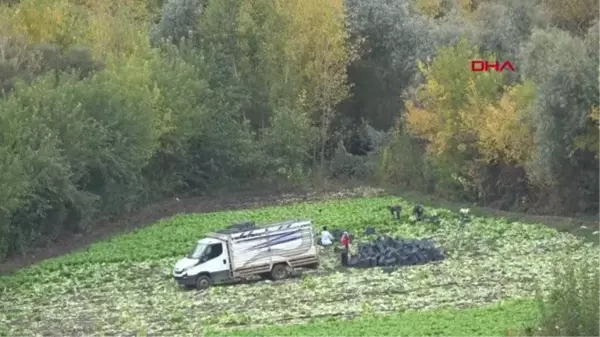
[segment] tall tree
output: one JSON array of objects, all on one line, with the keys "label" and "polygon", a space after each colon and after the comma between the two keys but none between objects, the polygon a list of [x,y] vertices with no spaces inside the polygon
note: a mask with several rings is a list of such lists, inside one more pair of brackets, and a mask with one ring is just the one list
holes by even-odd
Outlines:
[{"label": "tall tree", "polygon": [[349,54],[349,46],[344,24],[344,8],[341,0],[319,1],[246,0],[231,4],[226,0],[211,2],[201,20],[200,31],[203,41],[203,48],[215,76],[214,86],[230,86],[232,93],[236,91],[235,101],[239,102],[241,116],[248,118],[257,130],[268,126],[273,111],[294,111],[307,114],[321,130],[321,147],[326,143],[336,105],[347,96],[346,70]]},{"label": "tall tree", "polygon": [[529,172],[532,178],[538,183],[548,187],[561,189],[561,205],[565,211],[591,206],[576,205],[585,200],[598,200],[598,161],[593,158],[594,153],[571,155],[575,146],[574,141],[578,135],[585,133],[586,126],[594,122],[588,117],[598,103],[598,68],[597,61],[582,39],[572,36],[566,32],[554,28],[549,30],[538,30],[533,33],[532,38],[524,48],[521,58],[521,70],[525,76],[534,80],[538,88],[538,93],[532,116],[535,127],[534,137],[536,145]]},{"label": "tall tree", "polygon": [[477,132],[471,127],[476,114],[465,114],[469,106],[475,106],[482,108],[494,101],[503,82],[504,74],[494,72],[482,73],[472,72],[470,68],[470,61],[479,58],[479,53],[464,40],[459,45],[442,49],[430,65],[419,63],[426,82],[420,86],[416,96],[417,101],[408,101],[408,110],[405,118],[409,129],[413,130],[430,141],[430,150],[438,155],[447,154],[454,154],[460,149],[468,145],[469,139],[473,139],[468,135]]},{"label": "tall tree", "polygon": [[431,38],[433,23],[414,10],[408,2],[377,0],[373,1],[355,0],[347,1],[349,30],[353,37],[364,38],[363,55],[349,69],[349,79],[353,83],[352,94],[346,114],[352,117],[359,123],[361,119],[365,119],[378,129],[389,129],[394,123],[394,119],[404,110],[403,103],[399,94],[409,87],[417,70],[417,60],[426,59],[433,54],[433,44]]},{"label": "tall tree", "polygon": [[589,56],[583,41],[557,29],[543,31],[539,30],[535,31],[530,42],[526,46],[521,57],[521,70],[525,76],[534,80],[538,88],[538,93],[533,115],[533,121],[536,127],[535,136],[537,147],[537,152],[534,156],[531,173],[538,181],[552,184],[571,175],[564,171],[568,168],[569,154],[573,149],[573,139],[580,132],[587,122],[594,100],[597,81],[596,66]]},{"label": "tall tree", "polygon": [[[517,178],[524,178],[523,166],[531,157],[534,147],[530,113],[535,95],[535,86],[531,81],[511,87],[505,87],[506,75],[499,72],[471,72],[470,61],[481,57],[476,47],[472,47],[464,40],[456,46],[442,48],[430,66],[420,65],[426,82],[418,88],[415,99],[407,102],[407,113],[405,117],[408,130],[420,138],[426,139],[429,157],[436,163],[438,178],[442,189],[465,191],[462,197],[487,202],[497,199],[511,199],[508,204],[518,202],[516,194],[524,195],[523,187],[526,181]],[[483,54],[484,59],[494,60],[494,54]]]},{"label": "tall tree", "polygon": [[336,106],[349,96],[346,68],[350,60],[350,47],[347,33],[345,29],[345,8],[342,0],[329,0],[324,2],[319,0],[293,1],[286,1],[282,0],[281,7],[284,17],[290,18],[290,24],[285,31],[286,42],[285,47],[286,62],[290,64],[290,68],[299,73],[302,82],[299,93],[304,96],[302,103],[314,117],[320,129],[320,162],[324,164],[326,145],[330,137],[331,126],[336,112]]}]

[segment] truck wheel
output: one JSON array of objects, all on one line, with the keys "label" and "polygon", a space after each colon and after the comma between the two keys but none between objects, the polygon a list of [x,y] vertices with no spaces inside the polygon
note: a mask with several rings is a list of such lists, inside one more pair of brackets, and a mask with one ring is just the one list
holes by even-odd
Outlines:
[{"label": "truck wheel", "polygon": [[197,277],[196,282],[196,289],[201,290],[206,289],[210,287],[212,283],[212,279],[208,276],[204,275],[201,275]]},{"label": "truck wheel", "polygon": [[271,271],[271,278],[276,281],[285,279],[290,275],[287,265],[283,264],[278,264],[274,266],[273,267]]}]

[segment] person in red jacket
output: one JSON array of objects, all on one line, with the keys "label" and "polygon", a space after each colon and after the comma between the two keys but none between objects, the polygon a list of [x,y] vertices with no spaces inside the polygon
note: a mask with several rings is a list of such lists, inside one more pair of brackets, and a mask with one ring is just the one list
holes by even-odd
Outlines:
[{"label": "person in red jacket", "polygon": [[340,240],[343,248],[343,250],[341,254],[341,261],[343,266],[346,266],[348,263],[349,249],[349,245],[351,240],[348,232],[346,231],[345,230]]},{"label": "person in red jacket", "polygon": [[346,231],[344,231],[341,237],[341,243],[343,247],[346,251],[348,251],[350,242],[350,237],[348,232]]}]

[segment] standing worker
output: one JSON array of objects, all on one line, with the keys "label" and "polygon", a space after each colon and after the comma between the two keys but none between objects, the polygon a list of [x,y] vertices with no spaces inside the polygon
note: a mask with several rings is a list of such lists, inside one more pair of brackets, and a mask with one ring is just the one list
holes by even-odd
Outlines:
[{"label": "standing worker", "polygon": [[325,247],[326,247],[332,244],[334,239],[332,235],[327,229],[328,228],[324,226],[321,233],[321,245]]},{"label": "standing worker", "polygon": [[349,249],[350,239],[349,233],[345,230],[341,238],[341,242],[343,249],[341,255],[341,262],[343,266],[347,266],[348,264]]}]

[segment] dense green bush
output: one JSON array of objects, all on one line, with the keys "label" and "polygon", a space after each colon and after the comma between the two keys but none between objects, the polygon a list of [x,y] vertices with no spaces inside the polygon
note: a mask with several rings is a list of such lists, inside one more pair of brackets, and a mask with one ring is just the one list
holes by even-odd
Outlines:
[{"label": "dense green bush", "polygon": [[550,293],[542,302],[542,320],[537,335],[544,336],[598,336],[600,332],[600,274],[596,261],[567,261],[557,264],[555,274],[555,283]]},{"label": "dense green bush", "polygon": [[[146,164],[155,151],[160,130],[156,128],[158,116],[154,114],[152,101],[148,100],[152,95],[143,74],[144,67],[130,66],[102,72],[82,81],[75,75],[62,74],[57,84],[54,76],[46,76],[31,86],[21,85],[6,99],[0,102],[0,117],[3,130],[1,143],[11,167],[20,167],[20,179],[9,176],[3,182],[5,197],[9,202],[6,217],[10,219],[9,228],[4,227],[2,238],[11,244],[13,249],[40,235],[52,236],[64,225],[73,229],[85,227],[97,212],[117,212],[136,203],[139,190],[142,186],[140,171]],[[18,207],[14,207],[15,200],[21,200]]]}]

